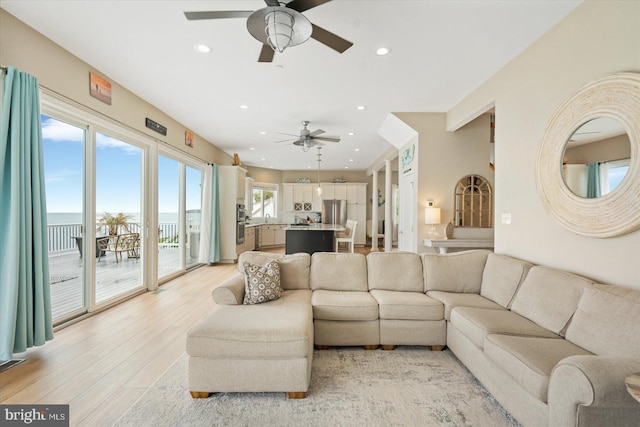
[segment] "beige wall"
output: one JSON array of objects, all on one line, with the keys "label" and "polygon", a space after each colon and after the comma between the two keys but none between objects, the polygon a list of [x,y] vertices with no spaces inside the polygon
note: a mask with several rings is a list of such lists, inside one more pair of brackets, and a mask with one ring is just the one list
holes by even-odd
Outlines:
[{"label": "beige wall", "polygon": [[[185,147],[185,127],[123,87],[116,82],[73,55],[23,23],[4,10],[0,8],[0,63],[5,66],[12,66],[37,77],[40,85],[101,114],[147,135],[156,140],[162,141],[184,152],[211,163],[231,164],[231,157],[199,136],[194,134],[194,148]],[[95,72],[110,81],[112,86],[112,104],[108,105],[89,95],[89,71]],[[169,129],[166,137],[145,127],[145,120],[148,117]]]},{"label": "beige wall", "polygon": [[[427,251],[421,244],[430,226],[424,224],[424,211],[427,199],[433,199],[436,207],[440,207],[442,224],[435,227],[442,235],[449,220],[453,220],[454,188],[460,178],[470,174],[477,174],[486,178],[495,191],[494,173],[489,166],[490,134],[490,114],[484,114],[455,132],[447,132],[446,127],[446,113],[393,113],[419,133],[418,179],[418,252]],[[493,228],[455,228],[454,237],[481,238],[493,237]]]},{"label": "beige wall", "polygon": [[614,238],[600,239],[579,236],[565,229],[547,213],[537,193],[535,181],[535,164],[539,144],[543,137],[546,125],[558,107],[585,84],[601,76],[620,71],[640,71],[640,1],[587,1],[578,6],[574,11],[500,71],[452,109],[447,116],[448,128],[455,128],[484,107],[495,101],[496,125],[496,175],[495,179],[496,213],[498,220],[502,213],[512,213],[512,225],[501,224],[499,220],[495,226],[496,252],[522,258],[538,264],[556,267],[587,276],[599,281],[640,289],[637,266],[640,259],[640,231]]}]

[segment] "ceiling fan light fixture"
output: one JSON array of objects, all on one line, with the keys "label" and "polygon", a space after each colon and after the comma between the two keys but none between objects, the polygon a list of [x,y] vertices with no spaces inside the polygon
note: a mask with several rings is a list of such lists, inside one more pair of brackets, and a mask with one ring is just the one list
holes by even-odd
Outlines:
[{"label": "ceiling fan light fixture", "polygon": [[272,6],[260,9],[252,13],[247,20],[247,28],[251,35],[261,42],[270,46],[273,50],[281,53],[288,47],[295,46],[303,43],[309,39],[313,31],[311,23],[305,16],[293,9],[285,6]]},{"label": "ceiling fan light fixture", "polygon": [[267,36],[267,41],[274,51],[277,51],[281,53],[290,45],[293,35],[294,17],[285,11],[277,10],[272,10],[266,14],[265,19],[266,25],[265,32]]}]

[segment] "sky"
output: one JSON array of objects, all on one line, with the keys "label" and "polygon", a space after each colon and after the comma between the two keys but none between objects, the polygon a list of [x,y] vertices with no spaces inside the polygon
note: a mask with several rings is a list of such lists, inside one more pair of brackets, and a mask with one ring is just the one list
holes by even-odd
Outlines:
[{"label": "sky", "polygon": [[[45,183],[48,212],[82,212],[83,188],[83,166],[84,130],[80,128],[46,116],[42,114],[43,151],[45,167]],[[101,133],[96,133],[96,211],[98,215],[106,211],[112,213],[140,213],[141,177],[143,150],[137,147]],[[158,204],[159,212],[178,212],[179,163],[167,157],[159,156],[159,191]],[[187,166],[187,192],[186,196],[187,210],[200,208],[200,171]]]}]

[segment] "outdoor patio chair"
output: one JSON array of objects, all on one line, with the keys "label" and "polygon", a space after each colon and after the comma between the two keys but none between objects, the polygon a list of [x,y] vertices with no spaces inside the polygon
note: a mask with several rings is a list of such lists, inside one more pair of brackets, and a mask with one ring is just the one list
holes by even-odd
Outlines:
[{"label": "outdoor patio chair", "polygon": [[103,252],[114,252],[117,264],[122,258],[122,252],[127,252],[128,258],[139,258],[139,233],[131,233],[127,234],[123,234],[116,236],[110,236],[98,241],[98,247],[100,251],[99,262]]}]

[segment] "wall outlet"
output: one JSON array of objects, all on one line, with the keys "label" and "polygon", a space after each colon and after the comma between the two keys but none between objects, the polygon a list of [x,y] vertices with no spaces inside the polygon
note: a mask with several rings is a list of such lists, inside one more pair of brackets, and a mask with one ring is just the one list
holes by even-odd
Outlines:
[{"label": "wall outlet", "polygon": [[501,218],[501,220],[502,224],[509,225],[511,224],[512,220],[512,214],[510,213],[502,213]]}]

